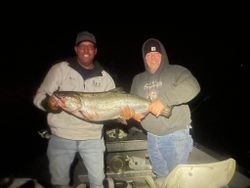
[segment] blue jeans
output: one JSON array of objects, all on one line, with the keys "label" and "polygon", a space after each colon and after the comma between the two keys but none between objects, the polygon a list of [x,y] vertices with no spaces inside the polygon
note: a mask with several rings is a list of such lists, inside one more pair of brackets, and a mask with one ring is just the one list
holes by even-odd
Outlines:
[{"label": "blue jeans", "polygon": [[189,129],[182,129],[184,130],[179,130],[169,134],[163,136],[159,136],[153,135],[154,134],[148,132],[147,136],[149,156],[152,164],[153,171],[156,175],[158,177],[167,176],[171,170],[175,168],[178,164],[182,164],[187,163],[188,158],[191,151],[193,147],[193,140],[190,134],[189,133]]},{"label": "blue jeans", "polygon": [[83,160],[85,166],[88,171],[88,175],[89,183],[91,188],[103,188],[103,182],[105,177],[104,170],[104,155],[105,147],[103,139],[89,140],[84,140],[78,141],[61,138],[56,136],[52,135],[50,139],[48,144],[47,153],[49,161],[49,168],[51,176],[51,184],[56,185],[67,186],[70,181],[70,168],[73,161],[75,157],[76,152],[78,152]]}]

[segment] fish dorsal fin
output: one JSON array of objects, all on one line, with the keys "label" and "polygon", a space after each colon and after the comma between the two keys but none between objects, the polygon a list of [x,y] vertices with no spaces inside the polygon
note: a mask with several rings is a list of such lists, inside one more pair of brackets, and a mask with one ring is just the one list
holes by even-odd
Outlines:
[{"label": "fish dorsal fin", "polygon": [[117,87],[108,91],[114,92],[123,93],[128,93],[125,91],[124,90],[122,87]]}]

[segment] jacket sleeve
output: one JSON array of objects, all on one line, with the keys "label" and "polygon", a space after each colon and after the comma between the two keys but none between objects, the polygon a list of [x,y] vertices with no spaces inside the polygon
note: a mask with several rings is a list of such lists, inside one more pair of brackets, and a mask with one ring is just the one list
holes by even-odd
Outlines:
[{"label": "jacket sleeve", "polygon": [[200,86],[197,80],[192,74],[189,70],[184,68],[183,70],[179,71],[178,70],[175,74],[173,81],[171,84],[171,91],[169,96],[168,94],[168,101],[164,96],[162,97],[163,103],[167,104],[169,106],[173,106],[187,103],[197,96],[200,91]]},{"label": "jacket sleeve", "polygon": [[54,65],[48,72],[41,84],[36,93],[33,99],[33,104],[40,109],[44,111],[46,111],[47,110],[45,105],[47,97],[53,94],[53,92],[59,89],[60,83],[62,79],[62,72],[60,69],[59,65]]}]

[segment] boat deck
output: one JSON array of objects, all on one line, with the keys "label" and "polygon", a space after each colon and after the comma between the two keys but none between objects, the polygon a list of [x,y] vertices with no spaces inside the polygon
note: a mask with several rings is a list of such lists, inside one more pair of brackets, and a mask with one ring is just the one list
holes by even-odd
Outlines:
[{"label": "boat deck", "polygon": [[[108,178],[109,184],[108,188],[123,187],[120,185],[119,187],[119,181],[123,180],[129,183],[130,187],[137,188],[153,188],[146,182],[145,177],[148,176],[153,176],[152,171],[148,168],[145,169],[137,170],[126,170],[115,173],[108,170],[106,174]],[[196,143],[192,151],[188,163],[191,164],[196,164],[216,162],[230,158],[227,156],[222,156]],[[249,188],[250,184],[250,179],[238,171],[236,166],[236,170],[229,184],[229,188]],[[124,149],[131,150],[130,145],[125,141],[119,144],[119,147],[107,145],[107,151],[118,152]],[[87,175],[83,171],[79,170],[79,165],[77,174],[79,183],[87,183]],[[142,151],[145,146],[146,148],[146,141],[140,140],[133,146],[137,146],[136,147],[137,152]],[[131,151],[125,154],[131,155]]]}]

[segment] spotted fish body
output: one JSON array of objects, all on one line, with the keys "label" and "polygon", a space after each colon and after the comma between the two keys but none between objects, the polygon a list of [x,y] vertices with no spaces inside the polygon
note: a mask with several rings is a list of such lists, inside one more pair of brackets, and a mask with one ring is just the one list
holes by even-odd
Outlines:
[{"label": "spotted fish body", "polygon": [[[124,92],[114,90],[103,92],[87,92],[65,91],[56,91],[53,95],[63,110],[75,116],[84,120],[97,122],[99,121],[114,120],[116,119],[126,124],[126,122],[121,116],[122,109],[128,107],[134,110],[135,114],[141,114],[145,117],[149,112],[149,106],[151,102],[144,98]],[[163,112],[162,116],[168,116],[169,112],[165,113]]]}]

